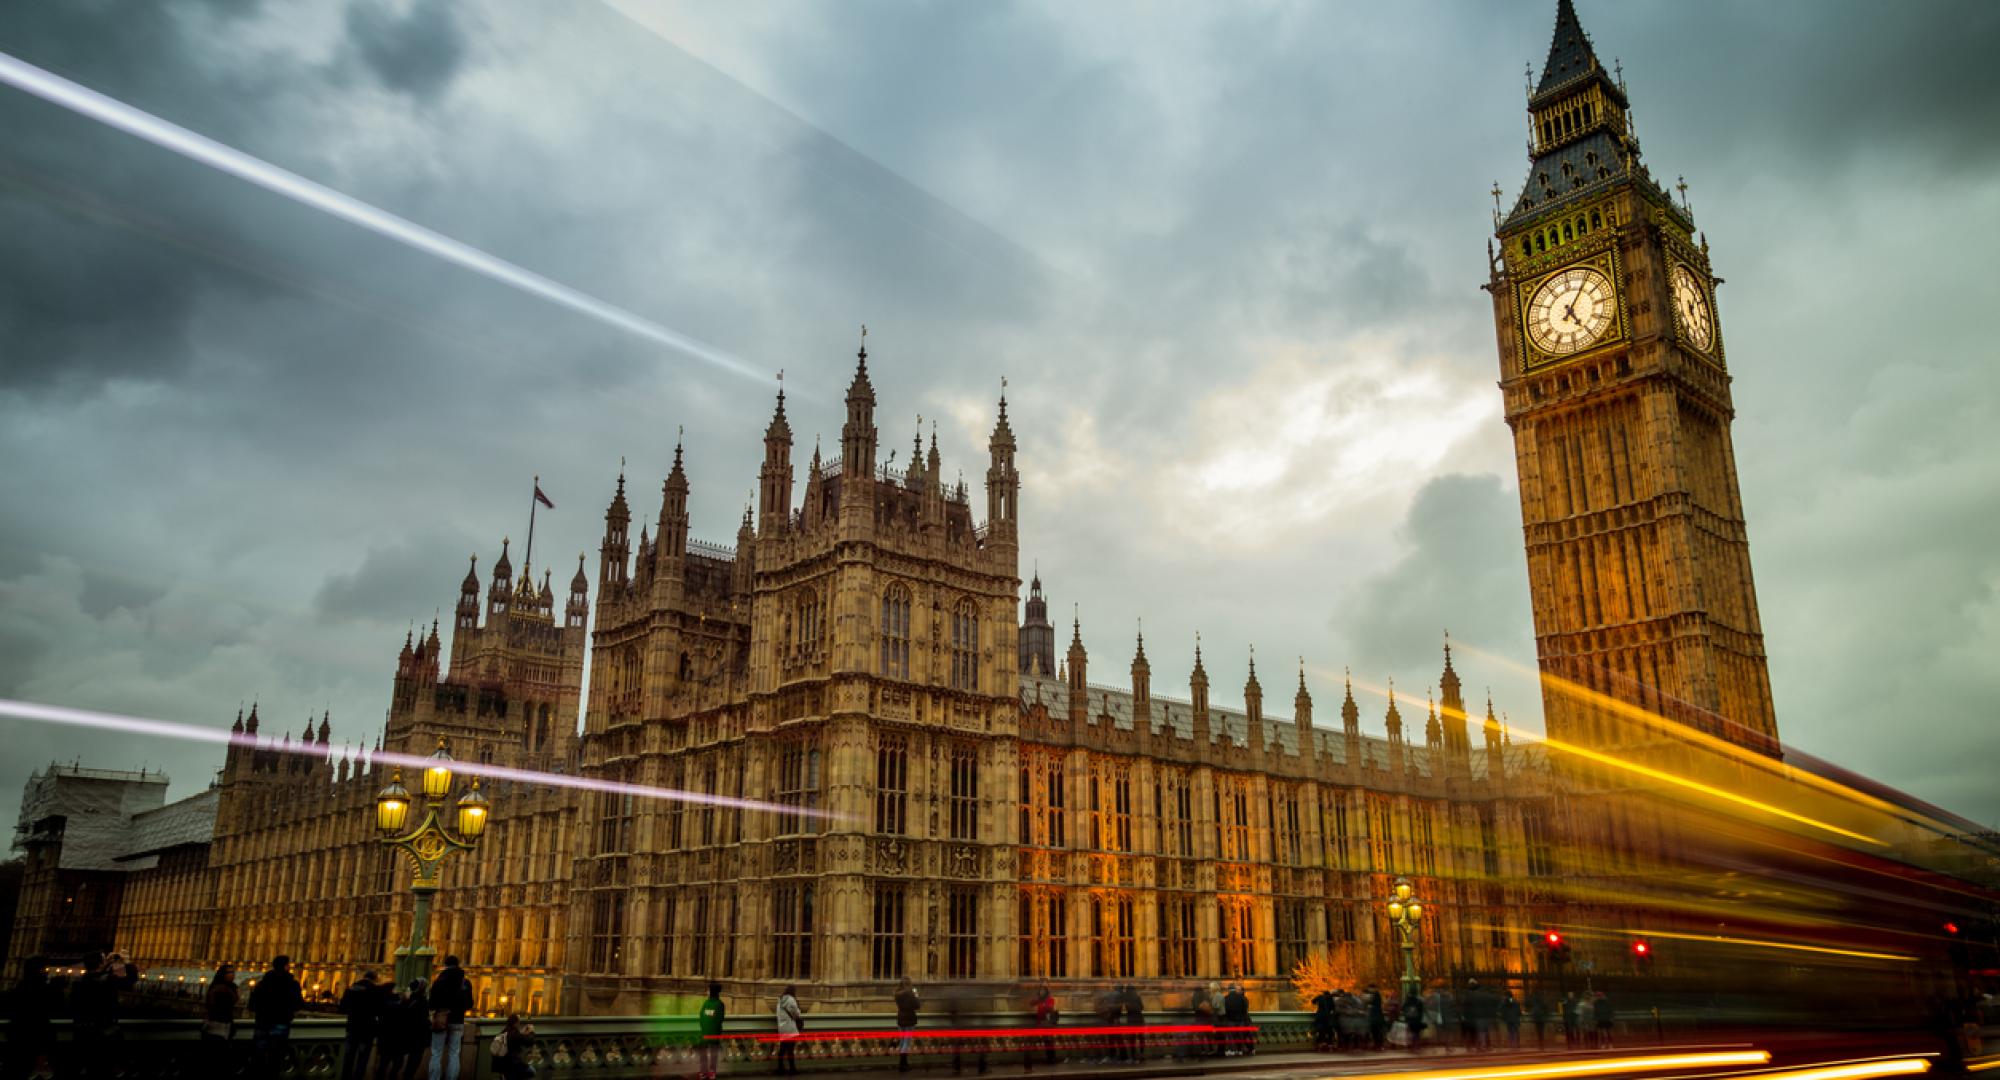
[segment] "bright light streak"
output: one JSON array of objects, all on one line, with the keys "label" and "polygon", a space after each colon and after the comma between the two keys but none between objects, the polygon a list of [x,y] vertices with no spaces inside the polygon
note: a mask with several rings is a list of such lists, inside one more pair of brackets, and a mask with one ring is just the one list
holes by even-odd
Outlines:
[{"label": "bright light streak", "polygon": [[1969,1072],[1980,1072],[2000,1068],[2000,1055],[1994,1055],[1985,1057],[1968,1059],[1965,1066]]},{"label": "bright light streak", "polygon": [[[316,744],[261,743],[258,739],[207,726],[12,700],[0,698],[0,717],[207,743],[235,744],[267,751],[280,749],[317,758],[328,752]],[[831,812],[769,803],[756,800],[516,768],[487,763],[455,760],[451,768],[456,773],[544,786],[578,789],[753,811],[793,814],[829,819],[839,816]],[[371,763],[421,770],[433,764],[428,755],[406,754],[383,750],[368,755]]]},{"label": "bright light streak", "polygon": [[1759,1080],[1859,1080],[1865,1078],[1916,1074],[1930,1070],[1930,1062],[1924,1059],[1907,1057],[1874,1062],[1762,1073]]},{"label": "bright light streak", "polygon": [[234,177],[397,242],[746,378],[761,379],[763,374],[732,355],[617,306],[308,179],[6,54],[0,51],[0,82]]},{"label": "bright light streak", "polygon": [[1545,1078],[1585,1077],[1692,1067],[1762,1065],[1770,1061],[1770,1053],[1762,1049],[1632,1057],[1615,1057],[1574,1062],[1542,1063],[1500,1067],[1374,1074],[1375,1080],[1541,1080]]}]

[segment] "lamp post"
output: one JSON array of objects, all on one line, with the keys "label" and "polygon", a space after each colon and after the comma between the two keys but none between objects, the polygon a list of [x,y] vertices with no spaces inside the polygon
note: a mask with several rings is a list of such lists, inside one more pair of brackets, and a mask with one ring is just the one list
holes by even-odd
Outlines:
[{"label": "lamp post", "polygon": [[376,797],[377,826],[383,843],[401,849],[413,862],[413,923],[409,944],[396,950],[395,975],[397,986],[407,986],[413,979],[429,977],[435,951],[429,943],[430,902],[438,888],[441,865],[455,851],[471,851],[486,827],[489,806],[474,777],[466,794],[458,799],[451,813],[457,836],[446,827],[445,803],[452,789],[452,759],[441,736],[436,751],[429,757],[420,784],[425,806],[421,820],[410,829],[413,798],[401,782],[400,768]]},{"label": "lamp post", "polygon": [[1395,884],[1392,897],[1386,906],[1391,925],[1398,929],[1404,961],[1402,977],[1403,999],[1406,1002],[1421,995],[1421,981],[1415,961],[1416,934],[1423,912],[1422,903],[1414,897],[1413,887],[1407,879],[1399,878]]}]

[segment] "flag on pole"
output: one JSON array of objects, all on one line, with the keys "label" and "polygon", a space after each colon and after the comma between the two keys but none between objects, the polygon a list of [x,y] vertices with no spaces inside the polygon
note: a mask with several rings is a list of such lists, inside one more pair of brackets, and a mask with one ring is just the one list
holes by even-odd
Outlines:
[{"label": "flag on pole", "polygon": [[545,507],[553,509],[554,505],[550,499],[540,488],[537,482],[534,489],[534,496],[535,500]]}]

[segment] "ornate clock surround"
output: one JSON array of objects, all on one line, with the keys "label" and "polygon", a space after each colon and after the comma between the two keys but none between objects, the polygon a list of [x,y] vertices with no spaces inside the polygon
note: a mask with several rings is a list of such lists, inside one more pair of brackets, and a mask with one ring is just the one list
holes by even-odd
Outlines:
[{"label": "ornate clock surround", "polygon": [[[1515,285],[1515,333],[1521,373],[1539,371],[1594,355],[1608,348],[1625,344],[1631,337],[1631,319],[1621,256],[1617,244],[1618,229],[1612,229],[1590,242],[1568,250],[1569,258],[1537,275],[1519,280]],[[1594,270],[1609,281],[1614,299],[1614,318],[1612,324],[1596,342],[1571,352],[1551,353],[1536,346],[1529,331],[1530,306],[1535,293],[1550,279],[1579,267]]]}]

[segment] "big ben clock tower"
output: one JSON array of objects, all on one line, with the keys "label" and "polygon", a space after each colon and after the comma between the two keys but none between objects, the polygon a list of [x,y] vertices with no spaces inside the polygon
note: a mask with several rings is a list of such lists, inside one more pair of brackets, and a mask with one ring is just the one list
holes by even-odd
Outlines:
[{"label": "big ben clock tower", "polygon": [[1532,120],[1529,176],[1510,212],[1498,221],[1499,252],[1487,287],[1494,303],[1505,412],[1515,443],[1539,663],[1545,676],[1545,718],[1550,737],[1611,750],[1653,740],[1639,709],[1767,754],[1779,748],[1730,432],[1734,412],[1707,245],[1697,238],[1691,213],[1658,186],[1641,163],[1624,86],[1600,64],[1569,0],[1561,0],[1546,66],[1527,104]]}]

